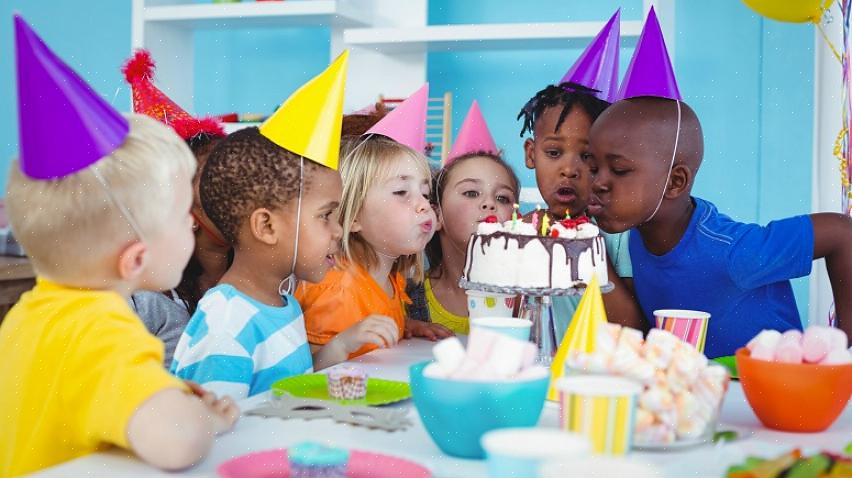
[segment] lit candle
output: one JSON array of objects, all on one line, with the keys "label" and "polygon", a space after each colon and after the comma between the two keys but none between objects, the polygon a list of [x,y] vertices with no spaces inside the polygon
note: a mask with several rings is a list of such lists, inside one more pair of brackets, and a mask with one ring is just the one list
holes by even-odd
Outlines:
[{"label": "lit candle", "polygon": [[543,216],[542,220],[541,229],[541,233],[542,237],[547,235],[550,223],[549,215],[546,212]]},{"label": "lit candle", "polygon": [[536,211],[533,213],[532,218],[532,222],[533,228],[537,230],[539,221],[540,207],[539,205],[536,205]]},{"label": "lit candle", "polygon": [[566,209],[566,211],[565,215],[567,220],[571,220],[570,209]]},{"label": "lit candle", "polygon": [[513,203],[512,224],[512,228],[513,230],[517,230],[517,224],[518,214],[519,204],[515,203],[514,205]]}]

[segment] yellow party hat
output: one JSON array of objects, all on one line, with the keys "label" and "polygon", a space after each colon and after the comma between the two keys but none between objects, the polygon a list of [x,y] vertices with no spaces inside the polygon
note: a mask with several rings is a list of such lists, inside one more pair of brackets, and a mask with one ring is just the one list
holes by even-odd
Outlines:
[{"label": "yellow party hat", "polygon": [[571,352],[575,351],[590,353],[594,351],[596,341],[595,337],[600,326],[607,322],[606,314],[597,275],[594,275],[580,301],[570,324],[558,348],[551,366],[551,385],[548,394],[548,400],[558,400],[558,394],[555,388],[555,382],[565,374],[565,362]]},{"label": "yellow party hat", "polygon": [[335,170],[338,168],[345,80],[348,57],[348,51],[344,51],[326,70],[303,85],[290,96],[259,128],[261,134],[279,146],[312,161]]}]

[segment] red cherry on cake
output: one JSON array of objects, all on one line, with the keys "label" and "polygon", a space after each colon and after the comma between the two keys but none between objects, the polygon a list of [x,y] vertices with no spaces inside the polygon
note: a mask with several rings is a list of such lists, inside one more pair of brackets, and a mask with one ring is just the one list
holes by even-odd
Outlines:
[{"label": "red cherry on cake", "polygon": [[551,237],[559,237],[559,232],[555,229],[551,229],[550,234]]},{"label": "red cherry on cake", "polygon": [[495,215],[491,215],[487,217],[486,217],[483,222],[487,223],[492,224],[498,223],[498,219]]},{"label": "red cherry on cake", "polygon": [[575,219],[576,224],[578,225],[583,224],[590,223],[590,219],[586,216],[584,215]]},{"label": "red cherry on cake", "polygon": [[574,229],[576,228],[578,224],[576,220],[572,219],[567,219],[560,221],[560,223],[565,229]]}]

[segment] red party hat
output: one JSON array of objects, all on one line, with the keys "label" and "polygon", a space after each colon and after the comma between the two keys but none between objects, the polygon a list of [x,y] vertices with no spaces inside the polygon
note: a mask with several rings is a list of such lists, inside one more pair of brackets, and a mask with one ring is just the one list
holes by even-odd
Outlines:
[{"label": "red party hat", "polygon": [[210,118],[197,119],[184,110],[153,84],[154,69],[155,65],[148,51],[141,49],[135,52],[132,58],[127,61],[122,69],[127,81],[132,87],[133,112],[144,114],[172,127],[184,140],[188,140],[200,134],[222,137],[227,135],[217,120]]}]

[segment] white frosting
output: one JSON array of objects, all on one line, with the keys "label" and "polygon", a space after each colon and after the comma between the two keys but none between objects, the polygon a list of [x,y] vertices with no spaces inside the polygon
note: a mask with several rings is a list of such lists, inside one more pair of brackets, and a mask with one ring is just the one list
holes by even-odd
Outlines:
[{"label": "white frosting", "polygon": [[595,224],[589,223],[584,223],[577,226],[577,230],[576,239],[584,239],[596,237],[599,235],[599,228]]},{"label": "white frosting", "polygon": [[520,220],[514,221],[510,220],[503,223],[503,232],[527,236],[536,236],[537,234],[536,228],[532,226],[532,224],[524,222]]},{"label": "white frosting", "polygon": [[484,235],[489,235],[503,230],[503,226],[499,223],[494,223],[480,222],[477,228],[477,234]]},{"label": "white frosting", "polygon": [[[508,236],[490,236],[474,235],[469,242],[465,267],[466,279],[473,282],[503,287],[542,288],[565,289],[575,287],[579,281],[588,284],[596,273],[601,284],[608,283],[606,250],[603,237],[599,236],[590,241],[583,241],[583,245],[589,246],[579,254],[577,258],[568,258],[565,246],[571,242],[557,241],[551,248],[552,256],[543,241],[554,241],[549,238],[523,238],[519,243],[519,239]],[[572,277],[573,261],[576,261],[577,277]],[[526,224],[531,230],[532,224]]]},{"label": "white frosting", "polygon": [[576,228],[565,228],[561,223],[557,223],[552,226],[551,231],[555,231],[558,233],[558,237],[566,239],[574,239],[578,237],[578,232]]}]

